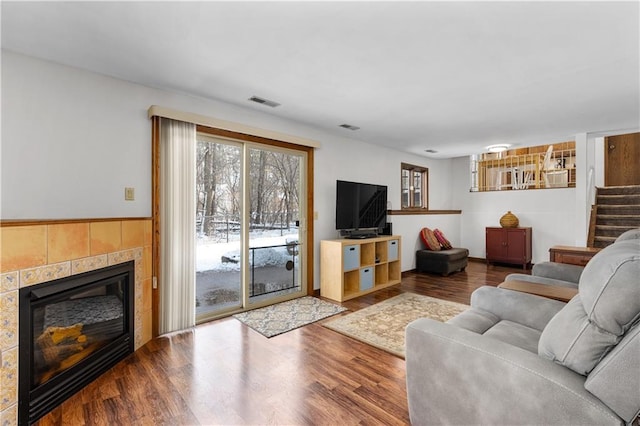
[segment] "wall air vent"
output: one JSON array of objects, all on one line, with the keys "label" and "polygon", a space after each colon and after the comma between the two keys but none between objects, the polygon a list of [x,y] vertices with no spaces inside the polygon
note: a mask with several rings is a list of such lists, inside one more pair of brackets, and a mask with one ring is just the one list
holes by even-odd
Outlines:
[{"label": "wall air vent", "polygon": [[340,127],[354,131],[360,129],[360,127],[355,126],[348,124],[342,124],[338,126]]},{"label": "wall air vent", "polygon": [[247,100],[271,107],[276,107],[281,105],[282,104],[273,101],[262,98],[256,96],[252,96]]}]

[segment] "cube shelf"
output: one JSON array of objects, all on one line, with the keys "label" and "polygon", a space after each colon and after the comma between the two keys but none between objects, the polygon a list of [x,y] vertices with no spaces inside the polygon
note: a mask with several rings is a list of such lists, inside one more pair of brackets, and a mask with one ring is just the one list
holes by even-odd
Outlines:
[{"label": "cube shelf", "polygon": [[320,268],[321,296],[340,302],[347,300],[400,283],[401,279],[401,236],[380,236],[375,238],[360,240],[345,239],[327,240],[321,241],[321,263]]}]

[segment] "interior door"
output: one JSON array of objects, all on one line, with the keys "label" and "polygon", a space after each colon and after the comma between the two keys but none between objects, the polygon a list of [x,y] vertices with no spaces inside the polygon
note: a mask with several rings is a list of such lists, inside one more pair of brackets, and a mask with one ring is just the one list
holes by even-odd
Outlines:
[{"label": "interior door", "polygon": [[640,185],[640,133],[631,133],[633,134],[618,135],[605,138],[605,186],[613,186]]}]

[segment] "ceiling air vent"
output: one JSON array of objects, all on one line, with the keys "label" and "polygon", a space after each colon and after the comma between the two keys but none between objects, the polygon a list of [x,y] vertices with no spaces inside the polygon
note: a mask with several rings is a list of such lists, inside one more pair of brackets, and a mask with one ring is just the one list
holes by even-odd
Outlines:
[{"label": "ceiling air vent", "polygon": [[354,131],[360,129],[360,127],[355,126],[348,124],[342,124],[338,126],[340,127]]},{"label": "ceiling air vent", "polygon": [[248,100],[264,105],[271,107],[276,107],[281,105],[282,104],[273,101],[262,98],[255,96],[251,96]]},{"label": "ceiling air vent", "polygon": [[425,152],[430,153],[437,153],[437,151],[432,149],[426,149]]}]

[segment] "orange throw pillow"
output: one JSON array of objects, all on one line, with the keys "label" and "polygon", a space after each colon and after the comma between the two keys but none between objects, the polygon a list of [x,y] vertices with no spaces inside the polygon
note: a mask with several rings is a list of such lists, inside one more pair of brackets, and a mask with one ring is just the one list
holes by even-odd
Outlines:
[{"label": "orange throw pillow", "polygon": [[435,229],[433,232],[438,242],[439,242],[443,249],[448,250],[452,248],[452,247],[451,243],[447,240],[443,233],[439,229]]},{"label": "orange throw pillow", "polygon": [[441,248],[440,244],[437,239],[433,231],[428,228],[423,228],[420,233],[421,240],[422,240],[428,250],[439,251]]}]

